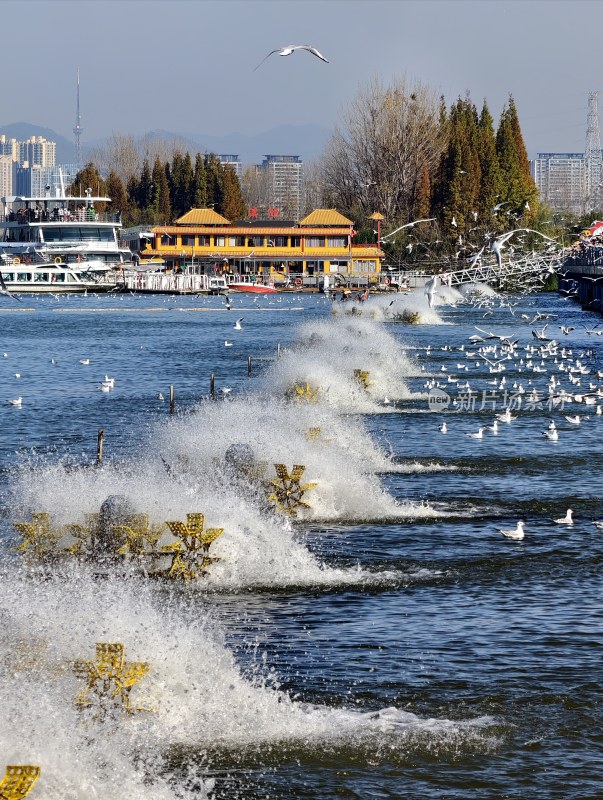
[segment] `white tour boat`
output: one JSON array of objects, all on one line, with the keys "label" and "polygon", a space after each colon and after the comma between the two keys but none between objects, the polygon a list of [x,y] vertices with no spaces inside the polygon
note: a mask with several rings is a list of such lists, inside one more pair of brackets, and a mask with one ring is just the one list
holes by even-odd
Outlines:
[{"label": "white tour boat", "polygon": [[113,270],[131,262],[131,250],[120,245],[118,232],[121,227],[121,212],[109,213],[97,210],[97,205],[111,203],[110,197],[92,196],[92,189],[87,189],[84,196],[69,196],[62,186],[54,189],[52,195],[48,187],[44,197],[8,196],[0,198],[3,205],[0,209],[0,254],[27,266],[43,263],[65,264],[76,271],[97,272]]},{"label": "white tour boat", "polygon": [[83,264],[77,269],[70,267],[66,264],[53,262],[27,265],[3,255],[0,259],[0,273],[2,277],[1,283],[3,288],[10,293],[18,294],[25,293],[79,293],[109,291],[116,288],[115,284],[107,281],[105,273],[86,272]]}]

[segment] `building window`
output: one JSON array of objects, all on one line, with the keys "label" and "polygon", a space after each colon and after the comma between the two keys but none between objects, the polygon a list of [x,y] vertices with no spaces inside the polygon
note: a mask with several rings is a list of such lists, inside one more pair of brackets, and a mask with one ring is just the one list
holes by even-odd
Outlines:
[{"label": "building window", "polygon": [[291,248],[300,248],[301,246],[301,237],[293,236],[295,237],[291,237]]},{"label": "building window", "polygon": [[193,235],[182,235],[181,240],[181,242],[182,246],[187,247],[194,247],[195,245],[195,236]]},{"label": "building window", "polygon": [[353,260],[352,271],[356,273],[376,272],[376,261],[372,260]]},{"label": "building window", "polygon": [[305,241],[306,247],[311,248],[323,248],[325,245],[325,237],[306,237]]},{"label": "building window", "polygon": [[199,246],[203,247],[204,246],[209,246],[210,244],[210,237],[208,236],[199,236]]},{"label": "building window", "polygon": [[219,236],[215,237],[215,246],[218,247],[224,247],[225,245],[225,237],[223,236]]},{"label": "building window", "polygon": [[160,246],[170,246],[173,244],[175,244],[175,240],[173,236],[167,234],[163,234],[159,237],[160,241]]},{"label": "building window", "polygon": [[347,237],[329,237],[327,240],[327,246],[330,248],[347,248]]},{"label": "building window", "polygon": [[248,237],[247,240],[247,246],[252,247],[258,247],[263,246],[264,241],[262,237],[257,236],[255,237]]}]

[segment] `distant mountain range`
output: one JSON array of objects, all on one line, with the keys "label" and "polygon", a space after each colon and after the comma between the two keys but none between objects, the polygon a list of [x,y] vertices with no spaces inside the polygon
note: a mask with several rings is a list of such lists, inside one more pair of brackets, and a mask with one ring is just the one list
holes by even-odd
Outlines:
[{"label": "distant mountain range", "polygon": [[[259,163],[265,154],[275,154],[298,155],[305,161],[311,161],[319,157],[331,135],[330,130],[317,124],[296,125],[281,125],[257,134],[232,133],[220,136],[205,134],[176,132],[161,130],[149,131],[146,136],[153,139],[175,140],[194,152],[209,152],[238,155],[243,164]],[[0,134],[24,140],[32,136],[42,136],[57,143],[57,163],[72,163],[74,159],[74,143],[51,129],[23,122],[0,126]],[[82,141],[84,156],[89,149],[103,145],[103,138],[92,141]]]}]

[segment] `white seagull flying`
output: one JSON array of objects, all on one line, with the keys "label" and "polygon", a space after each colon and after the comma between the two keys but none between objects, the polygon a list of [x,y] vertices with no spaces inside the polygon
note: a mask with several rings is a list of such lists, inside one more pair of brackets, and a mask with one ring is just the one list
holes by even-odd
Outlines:
[{"label": "white seagull flying", "polygon": [[8,296],[17,301],[22,303],[22,301],[19,297],[15,295],[8,289],[3,276],[0,271],[0,295]]},{"label": "white seagull flying", "polygon": [[315,48],[309,45],[289,45],[284,47],[272,50],[254,69],[255,72],[271,55],[276,54],[283,56],[288,56],[292,54],[297,50],[306,50],[328,64],[330,62]]}]

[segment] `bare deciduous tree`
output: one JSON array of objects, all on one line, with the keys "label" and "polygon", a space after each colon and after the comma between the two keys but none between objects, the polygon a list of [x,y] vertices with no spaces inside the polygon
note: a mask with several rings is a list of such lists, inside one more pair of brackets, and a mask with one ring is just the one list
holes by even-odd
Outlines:
[{"label": "bare deciduous tree", "polygon": [[256,165],[249,165],[244,171],[241,177],[241,187],[244,199],[248,206],[257,208],[259,213],[265,215],[271,203],[271,190],[269,178],[267,172]]},{"label": "bare deciduous tree", "polygon": [[315,209],[325,207],[324,176],[322,163],[319,161],[305,163],[304,167],[302,199],[301,217],[305,216]]},{"label": "bare deciduous tree", "polygon": [[115,172],[125,184],[133,177],[140,175],[145,158],[151,165],[158,158],[164,163],[172,160],[175,152],[186,152],[190,150],[190,144],[182,139],[174,138],[170,140],[146,136],[137,138],[129,134],[122,134],[114,131],[102,145],[89,150],[88,159],[98,166],[102,174],[106,174],[110,171]]},{"label": "bare deciduous tree", "polygon": [[358,220],[376,211],[383,213],[389,225],[410,220],[417,205],[426,168],[429,175],[435,173],[443,146],[439,117],[439,98],[434,90],[417,82],[410,83],[405,79],[396,79],[391,86],[385,88],[379,79],[375,78],[359,92],[343,113],[341,126],[336,129],[323,158],[323,168],[326,194],[331,204]]}]

